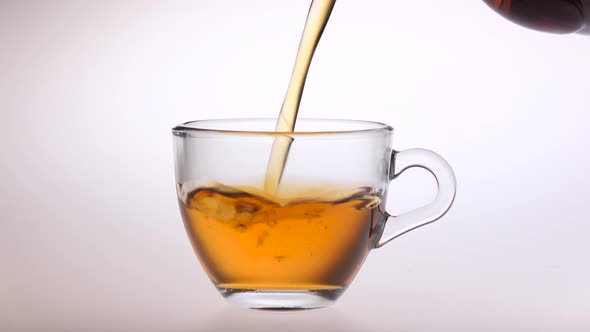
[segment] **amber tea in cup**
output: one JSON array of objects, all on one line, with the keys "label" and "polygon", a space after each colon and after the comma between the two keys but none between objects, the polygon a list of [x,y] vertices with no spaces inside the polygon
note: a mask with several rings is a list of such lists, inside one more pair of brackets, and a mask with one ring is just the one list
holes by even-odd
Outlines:
[{"label": "amber tea in cup", "polygon": [[369,244],[377,222],[382,216],[378,207],[380,200],[376,194],[361,190],[352,194],[342,192],[340,197],[324,197],[316,191],[305,194],[293,199],[283,200],[277,197],[264,197],[245,190],[214,188],[200,188],[190,193],[186,202],[180,202],[185,224],[201,261],[214,282],[222,291],[272,289],[313,290],[327,297],[339,292],[351,282],[369,250]]}]

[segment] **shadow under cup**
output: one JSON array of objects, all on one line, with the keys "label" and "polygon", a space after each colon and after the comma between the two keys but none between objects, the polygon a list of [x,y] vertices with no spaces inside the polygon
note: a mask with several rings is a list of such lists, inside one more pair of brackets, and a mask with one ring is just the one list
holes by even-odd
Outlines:
[{"label": "shadow under cup", "polygon": [[[296,133],[277,133],[273,131],[275,119],[197,120],[173,128],[177,187],[180,209],[189,238],[204,269],[223,296],[234,303],[253,308],[286,309],[316,308],[326,306],[336,301],[352,281],[370,251],[403,233],[439,218],[447,211],[453,201],[455,189],[454,175],[446,162],[433,152],[418,149],[396,152],[391,147],[393,129],[387,125],[364,121],[299,119]],[[434,173],[439,185],[439,194],[431,204],[398,217],[392,217],[384,210],[389,181],[409,167],[423,167]],[[291,141],[288,157],[278,190],[271,192],[263,188],[273,142],[286,137]]]}]

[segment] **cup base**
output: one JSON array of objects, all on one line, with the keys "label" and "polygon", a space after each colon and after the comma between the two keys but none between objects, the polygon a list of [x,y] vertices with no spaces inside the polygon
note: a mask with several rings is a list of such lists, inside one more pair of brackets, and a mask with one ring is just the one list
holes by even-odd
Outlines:
[{"label": "cup base", "polygon": [[270,310],[297,310],[314,309],[326,307],[332,304],[341,296],[345,288],[324,290],[262,290],[223,288],[218,288],[221,294],[231,303],[236,305],[253,309]]}]

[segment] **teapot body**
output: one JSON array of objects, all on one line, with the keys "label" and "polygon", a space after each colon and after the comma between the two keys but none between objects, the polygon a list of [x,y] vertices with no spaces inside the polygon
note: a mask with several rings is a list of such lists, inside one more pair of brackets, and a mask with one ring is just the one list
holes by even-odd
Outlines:
[{"label": "teapot body", "polygon": [[561,34],[574,33],[590,34],[590,0],[484,0],[484,2],[501,15],[513,22],[531,29]]}]

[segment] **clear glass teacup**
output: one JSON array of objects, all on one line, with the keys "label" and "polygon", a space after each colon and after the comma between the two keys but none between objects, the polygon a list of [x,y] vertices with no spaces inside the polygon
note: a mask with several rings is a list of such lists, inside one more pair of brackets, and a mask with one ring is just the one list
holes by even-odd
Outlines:
[{"label": "clear glass teacup", "polygon": [[[174,127],[175,166],[179,204],[186,229],[195,251],[204,269],[221,294],[231,302],[252,308],[287,309],[317,308],[329,305],[338,299],[350,284],[370,251],[411,230],[439,219],[452,205],[456,188],[455,177],[448,163],[434,152],[422,149],[392,150],[392,128],[384,124],[368,121],[300,119],[295,133],[278,133],[273,131],[275,119],[235,119],[231,120],[207,120],[190,122]],[[435,176],[439,192],[430,204],[398,216],[388,214],[385,207],[390,181],[412,166],[427,169]],[[263,185],[271,148],[276,138],[289,136],[292,142],[278,191],[271,193],[265,191]]]}]

